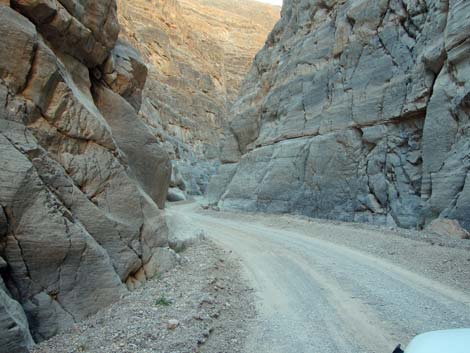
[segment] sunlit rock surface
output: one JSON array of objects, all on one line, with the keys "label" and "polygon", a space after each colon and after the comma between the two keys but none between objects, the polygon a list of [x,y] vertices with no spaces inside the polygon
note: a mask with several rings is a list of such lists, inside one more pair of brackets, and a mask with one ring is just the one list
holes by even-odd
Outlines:
[{"label": "sunlit rock surface", "polygon": [[237,95],[242,81],[251,66],[255,54],[260,50],[279,17],[280,8],[250,0],[140,0],[132,1],[118,0],[118,13],[122,28],[121,36],[138,48],[149,65],[149,75],[143,94],[141,117],[151,128],[155,136],[163,142],[173,161],[173,166],[178,169],[185,181],[185,190],[190,194],[200,194],[205,192],[209,177],[218,161],[219,144],[224,125],[229,119],[228,109]]}]

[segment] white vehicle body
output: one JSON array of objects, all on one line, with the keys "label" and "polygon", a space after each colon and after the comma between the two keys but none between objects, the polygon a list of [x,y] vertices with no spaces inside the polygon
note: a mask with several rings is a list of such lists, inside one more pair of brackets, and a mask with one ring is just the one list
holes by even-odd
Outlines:
[{"label": "white vehicle body", "polygon": [[452,330],[447,330],[430,332],[416,336],[406,348],[405,353],[470,353],[470,329],[456,329]]}]

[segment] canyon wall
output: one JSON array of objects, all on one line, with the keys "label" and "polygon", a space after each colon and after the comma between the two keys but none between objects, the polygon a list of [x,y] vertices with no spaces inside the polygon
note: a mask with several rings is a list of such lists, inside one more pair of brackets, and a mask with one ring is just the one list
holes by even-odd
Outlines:
[{"label": "canyon wall", "polygon": [[258,54],[251,70],[231,111],[232,121],[224,139],[221,154],[223,164],[209,186],[209,201],[223,208],[297,213],[316,217],[418,228],[438,217],[457,219],[465,228],[470,229],[470,122],[470,1],[459,0],[285,0],[281,19],[272,32],[264,48]]},{"label": "canyon wall", "polygon": [[103,308],[173,263],[176,255],[169,250],[166,224],[162,213],[170,180],[171,168],[169,157],[161,143],[137,115],[148,70],[133,48],[123,42],[116,43],[119,31],[116,2],[112,0],[89,1],[83,0],[1,0],[0,5],[0,252],[0,353],[27,352],[34,343],[48,338]]},{"label": "canyon wall", "polygon": [[139,49],[148,65],[149,77],[143,91],[141,118],[163,144],[173,161],[174,171],[172,186],[184,189],[190,194],[201,194],[205,192],[208,181],[218,161],[219,142],[227,119],[229,107],[238,94],[242,79],[250,69],[254,56],[262,47],[269,33],[279,18],[280,8],[250,0],[140,0],[132,1],[118,0],[118,15],[122,26],[121,37]]}]

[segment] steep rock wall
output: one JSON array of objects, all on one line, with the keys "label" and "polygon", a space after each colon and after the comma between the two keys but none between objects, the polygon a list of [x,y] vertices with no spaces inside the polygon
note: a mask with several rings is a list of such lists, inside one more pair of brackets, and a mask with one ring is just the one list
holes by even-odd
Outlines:
[{"label": "steep rock wall", "polygon": [[[166,197],[171,171],[168,155],[159,142],[137,115],[140,106],[139,90],[144,87],[147,69],[138,57],[130,47],[123,43],[116,46],[119,30],[115,0],[94,1],[78,0],[13,0],[0,2],[0,184],[0,352],[26,352],[34,343],[48,338],[117,300],[157,272],[160,266],[167,266],[172,253],[168,250],[167,230],[162,211]],[[121,85],[109,85],[105,79],[109,75],[115,77]]]},{"label": "steep rock wall", "polygon": [[154,133],[164,144],[185,184],[173,179],[172,186],[181,186],[192,194],[200,194],[204,192],[218,156],[218,148],[224,125],[228,118],[228,109],[237,95],[243,78],[249,70],[255,55],[262,47],[268,34],[279,18],[280,8],[249,0],[140,0],[132,1],[118,0],[119,18],[123,28],[120,36],[139,48],[149,65],[149,78],[143,91],[142,119],[149,125]]},{"label": "steep rock wall", "polygon": [[223,207],[274,212],[293,212],[311,216],[349,221],[363,221],[407,227],[420,227],[434,218],[441,217],[457,219],[468,229],[470,225],[470,158],[469,120],[470,74],[470,2],[463,0],[286,0],[282,12],[282,18],[270,35],[266,45],[258,55],[231,113],[233,120],[226,134],[221,153],[223,165],[209,187],[209,200]]}]

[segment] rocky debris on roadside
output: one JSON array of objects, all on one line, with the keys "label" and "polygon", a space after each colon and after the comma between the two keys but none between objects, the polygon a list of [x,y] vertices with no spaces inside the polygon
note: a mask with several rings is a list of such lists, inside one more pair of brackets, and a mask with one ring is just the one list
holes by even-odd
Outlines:
[{"label": "rocky debris on roadside", "polygon": [[166,211],[166,219],[169,231],[168,238],[170,248],[177,252],[185,251],[185,249],[206,239],[206,236],[204,230],[193,226],[190,218],[183,214],[176,212],[175,213],[170,205]]},{"label": "rocky debris on roadside", "polygon": [[250,322],[255,319],[254,296],[251,288],[247,287],[240,277],[240,266],[237,260],[228,253],[216,247],[210,241],[203,241],[186,250],[182,255],[182,263],[162,276],[150,281],[121,300],[66,332],[38,345],[32,352],[37,353],[113,353],[136,352],[143,353],[166,352],[182,353],[193,352],[244,352],[244,343],[250,329]]},{"label": "rocky debris on roadside", "polygon": [[167,324],[168,329],[172,330],[176,329],[179,325],[179,321],[174,319],[172,319],[168,321],[168,326]]}]

